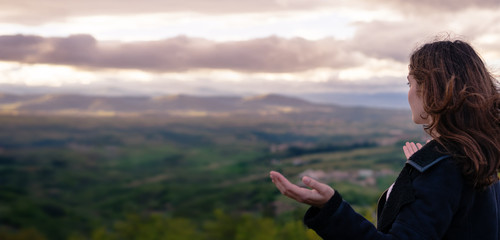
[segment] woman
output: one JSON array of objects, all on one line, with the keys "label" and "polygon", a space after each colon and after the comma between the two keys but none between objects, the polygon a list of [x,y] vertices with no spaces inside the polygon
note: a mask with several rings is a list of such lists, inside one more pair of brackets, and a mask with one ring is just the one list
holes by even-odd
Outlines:
[{"label": "woman", "polygon": [[409,87],[408,100],[411,108],[413,121],[417,124],[423,124],[425,131],[434,139],[423,146],[419,144],[407,143],[403,148],[408,160],[395,182],[381,197],[378,204],[376,227],[353,210],[350,205],[343,200],[340,194],[327,185],[306,177],[301,180],[312,189],[301,188],[291,183],[279,173],[273,171],[269,174],[277,188],[285,195],[300,202],[311,205],[304,218],[305,224],[316,231],[323,239],[477,239],[500,240],[500,184],[498,178],[498,172],[500,168],[500,99],[497,80],[488,72],[483,62],[470,45],[462,41],[456,41],[437,41],[423,45],[411,55],[409,67],[408,82]]}]

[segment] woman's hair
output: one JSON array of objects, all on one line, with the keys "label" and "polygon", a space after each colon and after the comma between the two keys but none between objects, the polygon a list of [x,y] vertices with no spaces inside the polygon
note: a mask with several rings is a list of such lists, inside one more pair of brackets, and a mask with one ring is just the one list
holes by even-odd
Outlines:
[{"label": "woman's hair", "polygon": [[498,172],[500,168],[500,106],[499,83],[486,68],[482,60],[469,44],[459,40],[453,41],[437,41],[425,44],[419,48],[411,55],[409,67],[410,73],[416,80],[418,86],[417,91],[422,98],[424,106],[424,110],[430,118],[430,124],[424,126],[425,131],[445,147],[448,152],[452,153],[460,164],[464,175],[478,189],[483,189],[498,181]]}]

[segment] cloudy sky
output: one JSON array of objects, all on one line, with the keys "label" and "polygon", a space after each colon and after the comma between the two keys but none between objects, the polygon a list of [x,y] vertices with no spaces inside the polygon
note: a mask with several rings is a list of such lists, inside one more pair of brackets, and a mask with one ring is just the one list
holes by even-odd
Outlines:
[{"label": "cloudy sky", "polygon": [[35,92],[75,92],[84,94],[133,95],[160,95],[175,94],[230,95],[274,93],[291,94],[356,92],[354,93],[406,92],[407,57],[415,47],[438,36],[452,36],[469,41],[480,53],[495,74],[500,74],[500,0],[289,0],[143,0],[139,1],[113,0],[0,0],[0,92],[30,93]]}]

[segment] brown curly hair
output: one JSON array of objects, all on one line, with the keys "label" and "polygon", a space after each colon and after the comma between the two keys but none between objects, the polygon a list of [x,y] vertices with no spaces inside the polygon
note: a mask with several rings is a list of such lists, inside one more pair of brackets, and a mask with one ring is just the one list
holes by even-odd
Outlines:
[{"label": "brown curly hair", "polygon": [[487,69],[480,57],[468,43],[460,40],[453,41],[437,41],[425,44],[413,52],[410,59],[409,74],[414,76],[418,85],[418,93],[422,97],[425,111],[431,119],[431,123],[424,126],[425,131],[433,137],[451,153],[461,166],[464,176],[478,189],[483,189],[498,181],[498,172],[500,168],[500,104],[499,83]]}]

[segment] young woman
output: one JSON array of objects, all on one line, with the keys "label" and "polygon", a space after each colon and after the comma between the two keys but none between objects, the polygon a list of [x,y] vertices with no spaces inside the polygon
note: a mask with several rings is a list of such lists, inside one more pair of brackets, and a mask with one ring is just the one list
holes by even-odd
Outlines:
[{"label": "young woman", "polygon": [[500,240],[500,184],[497,176],[500,166],[500,98],[498,81],[488,72],[483,62],[470,45],[461,40],[432,42],[422,46],[411,55],[409,67],[408,82],[409,88],[408,99],[412,113],[412,119],[417,124],[423,124],[425,131],[434,139],[424,145],[408,143],[402,148],[408,160],[395,182],[380,198],[378,206],[376,227],[353,210],[350,205],[343,200],[340,194],[327,185],[306,177],[301,180],[312,189],[301,188],[291,183],[282,175],[273,171],[270,174],[272,181],[283,194],[300,202],[311,205],[304,218],[305,224],[314,230],[324,239],[479,239]]}]

